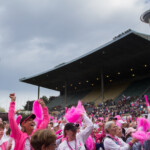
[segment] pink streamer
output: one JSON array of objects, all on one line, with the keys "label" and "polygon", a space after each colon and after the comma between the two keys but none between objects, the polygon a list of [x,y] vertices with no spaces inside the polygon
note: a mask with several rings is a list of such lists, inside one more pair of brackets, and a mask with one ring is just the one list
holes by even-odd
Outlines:
[{"label": "pink streamer", "polygon": [[57,137],[57,140],[63,137],[63,135],[61,135]]},{"label": "pink streamer", "polygon": [[94,118],[94,115],[91,113],[92,118]]},{"label": "pink streamer", "polygon": [[55,133],[58,134],[63,131],[62,130],[62,129],[59,130]]},{"label": "pink streamer", "polygon": [[146,102],[147,107],[150,106],[149,103],[147,95],[144,95]]}]

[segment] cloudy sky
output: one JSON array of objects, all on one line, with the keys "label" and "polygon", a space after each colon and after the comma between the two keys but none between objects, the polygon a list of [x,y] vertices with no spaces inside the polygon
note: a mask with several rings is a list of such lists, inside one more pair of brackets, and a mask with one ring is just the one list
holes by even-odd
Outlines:
[{"label": "cloudy sky", "polygon": [[[0,0],[0,106],[8,110],[9,102],[9,93],[15,92],[17,97],[17,108],[22,108],[26,101],[38,98],[37,97],[37,87],[35,86],[20,82],[19,79],[25,77],[29,77],[48,70],[61,63],[69,61],[88,52],[97,47],[109,42],[115,36],[125,31],[129,28],[139,32],[150,34],[150,26],[140,21],[140,15],[146,10],[150,9],[150,0],[6,0]],[[41,91],[41,96],[43,95],[50,96],[57,95],[60,93],[42,88]]]}]

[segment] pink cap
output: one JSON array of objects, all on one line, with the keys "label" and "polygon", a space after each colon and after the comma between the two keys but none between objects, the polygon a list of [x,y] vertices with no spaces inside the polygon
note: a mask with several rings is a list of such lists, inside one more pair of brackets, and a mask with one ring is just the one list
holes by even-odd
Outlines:
[{"label": "pink cap", "polygon": [[131,133],[135,132],[137,130],[131,127],[129,127],[126,131],[126,136]]}]

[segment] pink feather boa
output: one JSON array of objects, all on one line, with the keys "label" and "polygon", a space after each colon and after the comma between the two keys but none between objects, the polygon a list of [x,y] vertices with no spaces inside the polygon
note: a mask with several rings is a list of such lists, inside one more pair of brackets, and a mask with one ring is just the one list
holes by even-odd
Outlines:
[{"label": "pink feather boa", "polygon": [[143,144],[145,140],[146,141],[148,138],[146,132],[141,131],[137,131],[134,133],[132,133],[132,137],[133,137],[138,140],[141,144]]},{"label": "pink feather boa", "polygon": [[87,150],[94,150],[94,142],[91,136],[91,134],[86,141],[86,146]]},{"label": "pink feather boa", "polygon": [[148,119],[144,118],[138,118],[138,125],[137,129],[140,130],[145,131],[143,132],[147,132],[148,129],[150,129],[150,123]]},{"label": "pink feather boa", "polygon": [[38,101],[39,100],[35,100],[33,104],[32,112],[33,110],[33,112],[36,116],[35,121],[37,123],[37,127],[38,129],[43,120],[43,113],[42,108]]},{"label": "pink feather boa", "polygon": [[37,116],[35,117],[41,120],[43,118],[42,114],[43,114],[42,108],[38,101],[39,100],[35,100],[33,104],[33,113]]},{"label": "pink feather boa", "polygon": [[66,120],[69,122],[74,123],[78,121],[79,122],[80,122],[82,118],[81,117],[82,115],[85,111],[84,107],[82,105],[81,101],[78,101],[78,103],[77,107],[72,106],[70,110],[69,108],[67,112],[65,115]]}]

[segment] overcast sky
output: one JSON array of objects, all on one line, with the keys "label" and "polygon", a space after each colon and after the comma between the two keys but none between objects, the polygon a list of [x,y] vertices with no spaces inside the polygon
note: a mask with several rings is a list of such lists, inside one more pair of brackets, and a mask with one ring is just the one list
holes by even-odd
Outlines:
[{"label": "overcast sky", "polygon": [[[8,110],[10,100],[8,96],[10,92],[15,92],[17,97],[17,108],[21,108],[27,100],[37,99],[37,87],[35,86],[20,82],[19,79],[25,77],[29,77],[48,70],[61,63],[67,62],[92,50],[110,41],[114,37],[130,28],[138,32],[150,34],[150,29],[149,25],[141,22],[140,19],[140,15],[146,10],[150,9],[150,0],[0,0],[0,106]],[[44,95],[48,96],[58,95],[58,92],[53,91],[42,88],[41,91],[41,96]]]}]

